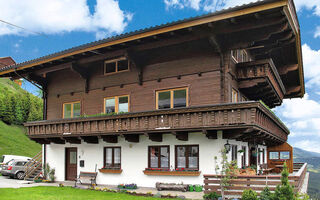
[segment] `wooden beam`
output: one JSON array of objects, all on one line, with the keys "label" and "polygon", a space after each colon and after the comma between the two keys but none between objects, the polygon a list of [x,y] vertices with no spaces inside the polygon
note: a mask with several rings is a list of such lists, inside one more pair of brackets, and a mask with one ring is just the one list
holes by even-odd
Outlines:
[{"label": "wooden beam", "polygon": [[96,136],[81,136],[81,139],[85,140],[83,141],[90,144],[98,144],[99,142],[98,141],[98,137]]},{"label": "wooden beam", "polygon": [[65,144],[65,140],[64,140],[60,138],[49,138],[45,139],[53,143],[58,144]]},{"label": "wooden beam", "polygon": [[172,134],[173,134],[177,137],[175,138],[182,141],[188,141],[188,134],[189,136],[188,131],[173,131]]},{"label": "wooden beam", "polygon": [[296,86],[288,88],[286,90],[286,95],[290,96],[290,95],[294,94],[298,94],[301,90],[301,86]]},{"label": "wooden beam", "polygon": [[148,136],[151,141],[156,142],[162,142],[163,140],[163,133],[148,133]]},{"label": "wooden beam", "polygon": [[244,135],[245,134],[249,132],[249,129],[231,129],[229,130],[224,130],[223,133],[223,139],[237,139]]},{"label": "wooden beam", "polygon": [[37,74],[30,73],[29,75],[28,73],[28,78],[31,80],[35,82],[43,87],[47,85],[47,79],[41,76],[35,75]]},{"label": "wooden beam", "polygon": [[49,141],[44,138],[32,138],[30,139],[36,142],[36,143],[43,144],[50,144],[50,141]]},{"label": "wooden beam", "polygon": [[299,68],[298,64],[291,64],[293,65],[288,65],[282,66],[282,67],[278,69],[278,71],[280,75],[284,75],[288,74],[288,73],[293,71],[297,71]]},{"label": "wooden beam", "polygon": [[244,49],[252,46],[253,43],[259,41],[264,40],[269,38],[274,34],[280,33],[287,30],[289,26],[288,23],[281,23],[283,24],[278,24],[262,28],[261,28],[250,30],[250,34],[248,34],[248,31],[234,32],[236,33],[218,35],[221,41],[225,41],[224,46],[228,49],[237,49],[241,48]]},{"label": "wooden beam", "polygon": [[218,138],[217,135],[217,131],[215,130],[203,130],[202,132],[207,135],[205,136],[209,139],[217,139]]},{"label": "wooden beam", "polygon": [[136,143],[140,142],[139,141],[139,137],[140,139],[139,134],[125,134],[124,136],[126,141]]},{"label": "wooden beam", "polygon": [[81,139],[78,137],[64,137],[63,139],[67,142],[73,144],[81,144]]},{"label": "wooden beam", "polygon": [[101,137],[103,140],[104,141],[108,143],[118,143],[118,136],[116,135],[102,135]]},{"label": "wooden beam", "polygon": [[88,93],[89,89],[89,72],[83,68],[80,68],[74,61],[71,65],[71,70],[75,72],[80,75],[81,78],[84,79],[85,83],[85,89],[84,87],[85,93]]}]

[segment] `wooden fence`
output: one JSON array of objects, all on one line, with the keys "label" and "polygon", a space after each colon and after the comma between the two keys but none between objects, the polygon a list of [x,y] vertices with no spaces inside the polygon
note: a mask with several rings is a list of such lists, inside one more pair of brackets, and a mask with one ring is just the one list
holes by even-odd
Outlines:
[{"label": "wooden fence", "polygon": [[[230,186],[226,186],[225,195],[242,195],[243,190],[250,189],[254,190],[259,194],[267,185],[271,191],[275,191],[276,186],[281,183],[281,175],[238,175],[237,177],[233,177],[229,182]],[[306,175],[307,169],[307,163],[294,163],[294,173],[289,175],[289,181],[294,187],[296,191],[300,191],[303,185],[304,179]],[[221,175],[204,175],[204,192],[207,194],[213,192],[221,193],[220,182],[221,184]]]}]

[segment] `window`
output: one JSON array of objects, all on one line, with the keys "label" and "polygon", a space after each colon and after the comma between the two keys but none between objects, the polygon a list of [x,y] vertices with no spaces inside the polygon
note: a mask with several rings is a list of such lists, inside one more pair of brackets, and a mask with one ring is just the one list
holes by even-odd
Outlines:
[{"label": "window", "polygon": [[149,148],[148,152],[149,158],[148,167],[151,168],[169,168],[169,162],[170,164],[169,157],[170,155],[169,150],[169,146],[149,146]]},{"label": "window", "polygon": [[286,152],[280,152],[280,159],[290,159],[290,152],[284,151]]},{"label": "window", "polygon": [[129,60],[126,58],[125,57],[121,58],[112,60],[105,61],[105,63],[104,68],[105,66],[104,72],[105,74],[109,74],[118,72],[127,71],[129,70]]},{"label": "window", "polygon": [[232,58],[238,63],[239,62],[248,62],[250,59],[246,50],[242,49],[238,49],[236,50],[232,50],[231,53]]},{"label": "window", "polygon": [[25,162],[17,162],[16,161],[15,166],[23,166],[27,163]]},{"label": "window", "polygon": [[156,94],[156,108],[159,109],[176,108],[183,107],[187,107],[188,105],[188,89],[186,88],[180,88],[178,89],[167,90],[161,91],[157,91]]},{"label": "window", "polygon": [[109,97],[104,99],[104,112],[107,113],[114,113],[129,112],[129,96],[117,96],[113,97]]},{"label": "window", "polygon": [[81,105],[79,100],[78,102],[66,103],[63,104],[63,118],[70,118],[79,117],[81,114]]},{"label": "window", "polygon": [[242,152],[243,150],[241,162],[242,162],[241,165],[243,169],[246,165],[246,155],[247,151],[246,150],[246,146],[242,146]]},{"label": "window", "polygon": [[104,150],[104,168],[111,169],[121,169],[121,147],[105,147]]},{"label": "window", "polygon": [[269,152],[269,159],[275,159],[273,160],[279,159],[279,152]]},{"label": "window", "polygon": [[241,101],[244,102],[249,100],[244,96],[242,94]]},{"label": "window", "polygon": [[238,155],[237,145],[231,145],[231,149],[232,161],[237,161],[237,153]]},{"label": "window", "polygon": [[183,145],[177,145],[175,149],[175,158],[176,168],[181,168],[198,170],[199,168],[199,146],[197,145],[187,145],[181,146]]},{"label": "window", "polygon": [[265,149],[262,149],[262,162],[264,165],[265,161]]},{"label": "window", "polygon": [[232,101],[233,103],[238,102],[238,91],[232,88]]}]

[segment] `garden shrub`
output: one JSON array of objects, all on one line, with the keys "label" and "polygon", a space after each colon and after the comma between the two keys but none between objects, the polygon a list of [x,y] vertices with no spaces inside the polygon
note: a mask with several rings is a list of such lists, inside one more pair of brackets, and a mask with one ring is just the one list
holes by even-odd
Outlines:
[{"label": "garden shrub", "polygon": [[245,190],[243,191],[241,199],[244,200],[258,200],[258,197],[256,192],[251,189],[247,190]]}]

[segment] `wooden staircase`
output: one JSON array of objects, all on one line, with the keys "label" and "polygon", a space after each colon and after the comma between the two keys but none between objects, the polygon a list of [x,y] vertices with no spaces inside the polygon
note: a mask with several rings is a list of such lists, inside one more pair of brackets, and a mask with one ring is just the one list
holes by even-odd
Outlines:
[{"label": "wooden staircase", "polygon": [[24,180],[27,180],[32,181],[38,178],[40,175],[42,171],[42,151],[40,151],[40,152],[25,164],[25,176]]}]

